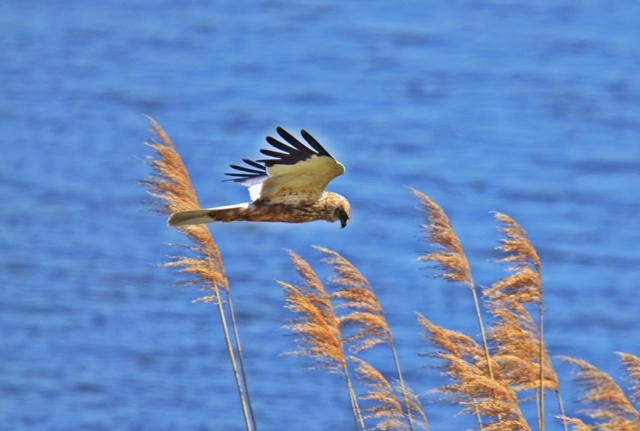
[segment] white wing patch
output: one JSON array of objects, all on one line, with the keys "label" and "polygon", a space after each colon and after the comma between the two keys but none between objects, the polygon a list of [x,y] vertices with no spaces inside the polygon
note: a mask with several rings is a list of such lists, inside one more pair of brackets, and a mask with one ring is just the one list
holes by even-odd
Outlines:
[{"label": "white wing patch", "polygon": [[253,202],[259,199],[264,180],[261,182],[253,185],[248,188],[248,189],[250,196],[251,201]]}]

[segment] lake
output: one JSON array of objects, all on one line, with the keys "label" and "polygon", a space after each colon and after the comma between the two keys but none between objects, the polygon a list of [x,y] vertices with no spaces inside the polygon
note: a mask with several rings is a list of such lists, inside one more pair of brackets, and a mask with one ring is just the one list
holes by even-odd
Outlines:
[{"label": "lake", "polygon": [[[182,250],[166,244],[186,241],[143,203],[149,199],[139,181],[152,173],[144,161],[152,152],[142,144],[152,136],[147,115],[159,122],[177,145],[204,206],[221,206],[247,201],[246,189],[223,180],[229,164],[257,156],[277,127],[311,132],[347,169],[328,188],[349,198],[354,213],[348,227],[318,221],[303,225],[233,223],[208,225],[222,253],[236,311],[253,403],[260,429],[351,429],[353,423],[342,377],[311,368],[312,359],[282,354],[295,348],[294,337],[282,326],[292,317],[277,281],[299,282],[285,249],[291,249],[309,261],[324,281],[331,273],[312,244],[339,251],[366,276],[377,293],[395,337],[406,380],[421,395],[446,382],[434,365],[416,321],[416,311],[438,324],[477,337],[478,329],[468,288],[432,278],[437,271],[414,259],[430,249],[419,228],[423,220],[408,185],[430,196],[446,211],[465,249],[477,286],[488,286],[506,275],[506,264],[496,262],[500,237],[491,211],[507,213],[525,228],[542,261],[546,342],[552,356],[565,355],[589,361],[627,388],[615,351],[640,355],[640,115],[640,3],[628,1],[418,1],[396,2],[282,1],[42,2],[4,0],[0,5],[0,200],[1,347],[0,352],[0,430],[241,430],[245,428],[215,306],[191,302],[205,293],[178,284],[184,277],[158,265]],[[476,426],[472,417],[454,417],[459,410],[425,394],[425,409],[432,430],[460,430]],[[554,358],[568,415],[582,417],[571,367]],[[390,354],[383,346],[362,354],[387,376],[394,376]],[[558,429],[554,399],[549,396],[547,429]]]}]

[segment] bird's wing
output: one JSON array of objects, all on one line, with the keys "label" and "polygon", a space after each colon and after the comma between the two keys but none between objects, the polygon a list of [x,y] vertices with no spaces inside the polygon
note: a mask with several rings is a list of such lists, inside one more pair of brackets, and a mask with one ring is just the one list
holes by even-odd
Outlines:
[{"label": "bird's wing", "polygon": [[242,159],[248,166],[229,165],[238,172],[226,174],[236,177],[233,181],[248,187],[252,201],[268,201],[274,204],[282,203],[295,204],[313,203],[320,198],[327,184],[334,178],[346,172],[344,166],[337,162],[306,130],[301,130],[301,135],[309,146],[305,145],[283,129],[278,127],[277,132],[286,144],[270,136],[266,138],[267,142],[279,151],[264,149],[260,150],[261,153],[273,158],[254,161]]}]

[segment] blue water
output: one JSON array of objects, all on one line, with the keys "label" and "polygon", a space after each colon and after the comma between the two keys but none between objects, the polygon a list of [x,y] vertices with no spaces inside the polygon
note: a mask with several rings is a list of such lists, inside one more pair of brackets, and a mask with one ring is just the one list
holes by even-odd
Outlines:
[{"label": "blue water", "polygon": [[[413,259],[429,248],[420,239],[420,214],[406,185],[430,195],[449,215],[467,253],[477,285],[489,285],[505,275],[503,264],[494,263],[499,238],[490,211],[506,212],[522,224],[541,255],[546,309],[545,332],[550,353],[584,359],[611,374],[625,387],[614,351],[640,354],[640,88],[640,4],[630,1],[408,1],[404,2],[274,1],[221,2],[187,1],[42,2],[7,0],[0,3],[0,224],[0,430],[244,430],[215,308],[190,302],[202,292],[172,285],[183,278],[156,265],[179,251],[163,244],[181,242],[183,238],[139,202],[148,199],[137,182],[151,173],[142,161],[151,152],[142,143],[151,136],[146,115],[156,118],[174,140],[189,169],[203,206],[239,203],[249,198],[244,187],[220,182],[228,164],[256,155],[276,126],[311,131],[348,170],[329,187],[350,199],[354,215],[347,229],[320,221],[308,225],[218,224],[209,226],[222,252],[238,317],[254,405],[260,429],[351,429],[352,423],[341,376],[306,369],[312,361],[280,353],[294,349],[293,339],[282,327],[289,315],[276,280],[297,281],[284,249],[292,249],[311,261],[323,278],[330,275],[310,245],[323,245],[344,254],[370,279],[391,322],[409,385],[422,394],[444,382],[430,359],[417,355],[428,351],[416,325],[415,311],[439,324],[474,335],[478,334],[468,289],[431,279],[432,272]],[[457,410],[424,397],[432,430],[459,430],[474,426],[472,419],[454,416]],[[570,367],[557,363],[569,415],[579,415]],[[388,353],[382,348],[364,355],[385,373],[393,371]]]}]

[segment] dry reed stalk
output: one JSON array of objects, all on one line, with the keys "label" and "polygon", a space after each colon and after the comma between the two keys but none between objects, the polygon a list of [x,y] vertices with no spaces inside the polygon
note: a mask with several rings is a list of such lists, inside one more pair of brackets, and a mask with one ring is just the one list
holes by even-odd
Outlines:
[{"label": "dry reed stalk", "polygon": [[[234,374],[247,430],[257,430],[255,418],[252,407],[242,358],[242,354],[229,289],[229,284],[225,274],[220,253],[209,231],[205,225],[177,227],[177,229],[189,239],[192,245],[186,247],[195,257],[177,256],[163,266],[178,268],[178,272],[196,276],[185,283],[194,284],[212,292],[212,294],[199,299],[206,302],[214,302],[218,308],[228,353]],[[146,144],[156,152],[156,157],[148,157],[147,162],[153,169],[155,175],[142,181],[148,193],[155,198],[155,211],[165,215],[180,211],[199,208],[198,200],[187,170],[174,144],[157,122],[149,118],[155,134],[161,141],[149,140]],[[220,295],[224,292],[232,320],[235,342],[235,352],[232,344],[223,306],[225,302]],[[240,364],[241,378],[236,361],[236,354]]]},{"label": "dry reed stalk", "polygon": [[640,414],[634,407],[622,390],[611,377],[587,362],[567,357],[561,357],[561,359],[580,368],[575,379],[587,389],[579,400],[589,406],[584,412],[600,422],[592,428],[596,430],[609,431],[636,431],[640,429]]},{"label": "dry reed stalk", "polygon": [[[448,395],[445,399],[456,405],[463,406],[463,413],[478,415],[481,429],[486,430],[504,431],[519,430],[530,430],[528,425],[519,408],[517,396],[510,386],[508,382],[498,375],[493,379],[487,374],[482,347],[466,335],[437,326],[418,313],[419,324],[425,329],[427,338],[437,349],[434,356],[443,361],[442,370],[454,383],[445,385],[432,392]],[[489,418],[496,418],[486,423],[482,423],[482,416]],[[498,365],[494,363],[494,370],[499,371]]]},{"label": "dry reed stalk", "polygon": [[[418,313],[418,320],[420,325],[426,332],[426,338],[436,347],[436,352],[432,355],[442,361],[440,369],[455,383],[438,388],[432,392],[449,395],[444,399],[454,404],[464,406],[463,413],[476,414],[480,429],[485,430],[490,429],[499,431],[516,429],[530,430],[519,408],[517,397],[507,381],[502,378],[498,364],[494,363],[493,368],[496,373],[493,379],[487,372],[487,366],[483,348],[472,339],[464,334],[437,326]],[[483,423],[482,416],[497,418],[487,423]]]},{"label": "dry reed stalk", "polygon": [[[545,419],[544,399],[545,388],[553,389],[556,393],[561,414],[561,418],[565,416],[558,380],[544,343],[544,314],[540,259],[523,228],[509,216],[497,212],[494,217],[505,226],[497,228],[504,236],[498,249],[506,255],[497,261],[513,263],[509,269],[512,273],[483,291],[490,302],[490,309],[496,318],[496,325],[492,331],[494,345],[504,358],[512,358],[505,370],[517,385],[517,390],[536,389],[539,429],[543,431]],[[530,315],[523,306],[530,303],[539,308],[539,331]],[[537,368],[537,376],[533,376],[531,367],[527,363]],[[526,383],[527,375],[530,380]],[[565,431],[568,427],[564,424]]]},{"label": "dry reed stalk", "polygon": [[640,358],[636,356],[626,353],[618,352],[617,354],[625,368],[626,374],[626,379],[632,383],[630,389],[632,392],[630,398],[633,402],[640,402]]},{"label": "dry reed stalk", "polygon": [[319,363],[321,368],[340,373],[345,377],[353,413],[355,429],[365,431],[364,422],[358,404],[348,370],[343,341],[341,336],[339,319],[336,315],[329,296],[310,265],[295,253],[288,251],[295,268],[304,281],[303,285],[297,287],[287,283],[279,282],[286,292],[286,306],[299,316],[286,326],[296,335],[297,349],[289,353],[312,357]]},{"label": "dry reed stalk", "polygon": [[[400,400],[392,386],[384,377],[384,376],[368,363],[355,357],[351,357],[348,359],[356,364],[356,372],[358,376],[371,390],[360,398],[366,401],[371,401],[376,403],[374,406],[363,409],[368,415],[364,419],[379,419],[374,429],[379,430],[408,430],[407,424],[402,420],[406,417]],[[420,426],[423,430],[427,430],[426,422],[426,418],[416,397],[406,386],[399,390],[401,397],[407,400],[407,408],[413,409],[413,415],[422,419],[416,420],[416,425]]]},{"label": "dry reed stalk", "polygon": [[[345,338],[344,343],[355,343],[349,348],[352,352],[356,353],[374,346],[380,343],[388,343],[392,352],[400,386],[400,390],[404,395],[404,404],[410,430],[414,431],[412,412],[408,392],[406,388],[392,334],[382,308],[372,288],[366,278],[346,259],[339,254],[323,247],[314,247],[327,256],[323,261],[332,266],[336,275],[330,280],[341,287],[330,297],[344,302],[338,307],[344,307],[354,311],[339,318],[341,328],[350,327],[356,327],[356,333]],[[420,415],[425,417],[426,423],[426,417],[421,410]]]},{"label": "dry reed stalk", "polygon": [[[540,343],[535,323],[527,311],[520,304],[514,303],[489,301],[488,307],[495,320],[492,326],[488,331],[488,336],[493,348],[493,359],[500,364],[500,369],[503,377],[509,381],[516,392],[539,389],[541,385],[539,380],[540,358]],[[543,384],[545,388],[558,391],[559,383],[557,376],[550,362],[548,353],[545,348],[543,355],[543,362],[544,379]]]},{"label": "dry reed stalk", "polygon": [[411,416],[413,419],[415,425],[425,431],[429,431],[429,427],[426,415],[423,410],[422,405],[417,394],[410,389],[407,385],[402,385],[394,384],[394,389],[401,394],[406,403],[408,399],[408,408],[410,412],[412,412]]},{"label": "dry reed stalk", "polygon": [[437,389],[438,392],[452,395],[451,400],[455,403],[464,407],[463,413],[476,414],[493,419],[482,424],[482,430],[509,431],[513,430],[530,431],[529,427],[519,408],[517,396],[508,383],[502,379],[491,379],[482,368],[461,358],[448,354],[443,354],[441,358],[450,363],[450,369],[457,371],[449,376],[455,383]]},{"label": "dry reed stalk", "polygon": [[426,234],[426,241],[436,247],[437,251],[423,254],[418,260],[429,262],[435,262],[437,266],[442,272],[436,275],[449,281],[460,282],[470,288],[473,298],[475,310],[480,330],[489,375],[493,380],[494,376],[485,330],[482,320],[480,308],[469,264],[459,239],[452,227],[449,219],[440,206],[423,193],[411,188],[412,193],[418,198],[421,204],[421,209],[425,215],[425,224],[421,227]]}]

